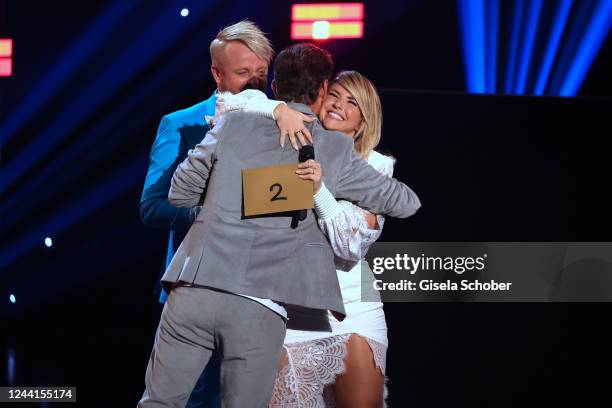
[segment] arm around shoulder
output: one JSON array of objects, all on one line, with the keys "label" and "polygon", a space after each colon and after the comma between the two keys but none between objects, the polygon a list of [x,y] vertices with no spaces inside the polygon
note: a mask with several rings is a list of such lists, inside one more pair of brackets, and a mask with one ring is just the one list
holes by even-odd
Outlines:
[{"label": "arm around shoulder", "polygon": [[346,199],[375,214],[387,215],[399,218],[406,218],[414,214],[421,206],[420,200],[414,191],[403,183],[397,180],[383,175],[369,165],[354,149],[350,149],[346,156],[336,191],[336,197]]},{"label": "arm around shoulder", "polygon": [[176,169],[172,178],[170,189],[168,194],[168,198],[171,204],[177,207],[184,208],[190,208],[198,205],[208,181],[216,156],[215,156],[218,145],[217,135],[223,128],[225,118],[221,118],[220,122],[210,131],[206,135],[204,140],[187,153],[187,157]]}]

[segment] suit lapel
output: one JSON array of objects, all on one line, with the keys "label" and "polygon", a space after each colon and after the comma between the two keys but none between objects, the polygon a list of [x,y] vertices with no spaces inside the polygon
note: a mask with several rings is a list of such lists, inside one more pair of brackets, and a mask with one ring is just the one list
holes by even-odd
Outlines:
[{"label": "suit lapel", "polygon": [[185,128],[181,131],[185,145],[185,157],[187,151],[194,148],[196,144],[200,143],[210,129],[205,119],[205,116],[213,116],[215,112],[216,102],[216,92],[211,97],[198,105],[192,114],[193,120],[202,124]]}]

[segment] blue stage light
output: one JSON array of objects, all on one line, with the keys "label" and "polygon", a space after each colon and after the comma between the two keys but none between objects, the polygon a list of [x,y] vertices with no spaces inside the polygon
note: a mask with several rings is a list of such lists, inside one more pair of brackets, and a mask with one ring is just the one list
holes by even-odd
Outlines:
[{"label": "blue stage light", "polygon": [[114,172],[107,177],[107,179],[95,185],[79,198],[72,201],[70,207],[64,208],[42,222],[34,228],[11,242],[9,246],[0,250],[0,268],[3,268],[38,245],[41,235],[51,232],[57,234],[69,227],[87,215],[92,213],[135,185],[142,182],[142,171],[146,166],[145,157],[141,160],[129,161],[122,166],[117,166]]},{"label": "blue stage light", "polygon": [[[0,268],[9,264],[21,256],[40,246],[40,238],[48,234],[56,234],[73,225],[87,215],[102,207],[130,188],[142,183],[147,163],[139,160],[128,163],[121,169],[115,168],[115,175],[104,181],[94,184],[89,193],[63,207],[30,230],[22,231],[19,237],[0,248]],[[158,74],[137,89],[120,103],[100,122],[96,122],[87,133],[87,137],[94,139],[106,130],[111,129],[121,120],[126,120],[121,130],[130,135],[134,134],[133,129],[141,129],[143,124],[138,121],[149,121],[160,112],[148,109],[151,113],[138,115],[138,120],[131,117],[133,106],[143,106],[142,101],[150,100],[151,94],[157,91],[163,82],[175,79],[175,75],[201,55],[201,44],[216,34],[217,28],[213,26],[199,29],[196,36],[189,36],[189,44],[185,46],[181,45],[179,54],[171,60],[158,65]],[[46,197],[59,190],[57,181],[44,183],[51,179],[54,172],[64,171],[63,167],[74,152],[76,157],[79,150],[87,150],[88,143],[81,143],[84,135],[80,134],[66,149],[72,153],[64,157],[65,148],[59,155],[53,155],[51,169],[48,162],[36,174],[23,180],[18,191],[24,197],[33,194],[39,199],[39,193],[44,189]],[[170,15],[176,15],[176,7],[169,7],[151,27],[117,59],[121,60],[131,54],[138,54],[137,50],[144,40],[151,37],[150,32],[155,27],[165,26],[160,23]],[[186,94],[192,85],[185,81],[180,84],[173,85],[174,92],[154,97],[160,106],[172,105],[180,95]],[[161,41],[162,48],[174,45],[173,41],[187,28],[189,24],[171,24],[170,37],[166,26],[163,30],[168,38]],[[85,111],[78,111],[72,108],[87,95],[94,92],[91,85],[66,110],[72,110],[78,122],[87,117],[87,111],[96,106],[85,102]],[[124,62],[116,59],[109,69],[116,75],[122,67],[127,78],[115,78],[121,83],[130,79],[135,73],[131,71],[133,59],[128,60],[130,66],[126,68]],[[7,177],[0,178],[0,191],[17,178],[23,169],[20,165],[15,173],[6,168],[2,171]],[[257,12],[257,2],[238,2],[235,12]],[[20,211],[19,200],[13,201],[13,193],[1,205],[2,209],[10,207]],[[210,6],[210,2],[202,2],[190,10],[199,12]],[[147,47],[146,57],[152,60],[156,54],[150,52],[149,48],[159,48],[159,44]],[[262,17],[261,24],[272,23],[271,17]],[[62,175],[62,183],[78,171]],[[107,81],[112,73],[106,72],[101,75]],[[65,123],[62,131],[69,129],[77,122],[72,122],[68,128]],[[104,148],[94,154],[104,156]],[[31,209],[19,213],[26,217]],[[44,142],[40,149],[45,150],[49,147]],[[51,134],[59,131],[51,132],[47,129],[43,133]],[[96,89],[107,88],[97,84]],[[107,96],[102,91],[101,99]],[[36,149],[36,142],[30,146]],[[4,224],[5,220],[0,220],[0,224]],[[141,61],[145,66],[148,61]],[[147,156],[142,152],[142,159]],[[17,162],[22,157],[15,157]]]},{"label": "blue stage light", "polygon": [[[533,89],[533,94],[542,95],[548,90],[548,95],[571,96],[576,95],[605,39],[612,28],[612,0],[585,0],[575,3],[571,0],[557,0],[556,7],[543,7],[548,4],[542,0],[515,0],[511,5],[512,15],[510,20],[504,83],[500,84],[504,93],[522,95]],[[462,35],[467,87],[469,92],[480,93],[480,77],[482,73],[486,74],[486,92],[494,93],[498,90],[497,71],[499,42],[498,37],[500,33],[500,0],[490,0],[485,2],[473,0],[458,0]],[[540,27],[550,17],[544,14],[544,10],[555,12],[549,32],[543,33]],[[481,58],[485,59],[486,69],[482,69]],[[565,29],[570,20],[572,26]],[[481,22],[484,13],[485,23]],[[485,36],[484,42],[480,36]]]},{"label": "blue stage light", "polygon": [[8,357],[7,366],[7,381],[6,385],[10,386],[14,386],[15,376],[15,352],[13,348],[8,348],[7,353]]},{"label": "blue stage light", "polygon": [[136,0],[115,0],[81,35],[75,45],[62,55],[58,57],[57,62],[41,79],[10,115],[0,125],[0,144],[4,144],[16,134],[19,129],[36,111],[40,106],[44,104],[63,83],[68,80],[85,59],[96,50],[113,30],[118,21],[126,15],[139,2]]},{"label": "blue stage light", "polygon": [[612,26],[612,0],[600,0],[599,3],[587,25],[587,29],[584,35],[559,92],[559,96],[575,96],[577,93],[589,69]]},{"label": "blue stage light", "polygon": [[[80,170],[85,171],[105,158],[120,143],[127,137],[138,132],[145,123],[159,119],[159,113],[149,109],[134,118],[131,111],[139,106],[145,106],[160,86],[174,80],[175,73],[187,66],[201,54],[200,44],[208,40],[216,34],[216,28],[205,29],[193,36],[180,53],[166,63],[159,65],[157,73],[114,107],[95,127],[86,132],[59,155],[49,162],[39,171],[20,184],[18,189],[0,203],[0,213],[10,213],[11,217],[0,218],[0,230],[6,229],[16,224],[47,199],[62,189],[78,176],[78,172],[65,170],[73,163],[80,163]],[[155,97],[160,105],[170,105],[175,102],[176,95],[167,93]],[[188,92],[191,86],[187,81],[173,86],[177,94]],[[83,161],[79,159],[83,151],[88,151],[88,161]],[[113,129],[118,123],[122,123],[120,132]],[[32,194],[36,195],[36,200],[28,199]]]},{"label": "blue stage light", "polygon": [[468,90],[475,93],[484,93],[486,90],[485,67],[485,59],[484,4],[484,0],[460,0],[459,5],[459,9],[462,22],[462,31],[464,58]]},{"label": "blue stage light", "polygon": [[552,74],[547,89],[547,93],[551,95],[558,96],[567,74],[585,33],[587,30],[589,22],[593,14],[597,0],[581,0],[575,2],[570,15],[566,29],[562,37],[562,42],[559,54],[555,59]]},{"label": "blue stage light", "polygon": [[562,0],[557,10],[544,56],[536,82],[534,94],[540,96],[544,94],[548,82],[554,59],[557,53],[561,40],[571,9],[573,0]]},{"label": "blue stage light", "polygon": [[[155,21],[109,65],[108,69],[85,88],[81,94],[72,101],[58,117],[45,129],[24,149],[24,153],[16,157],[4,167],[4,173],[8,176],[0,178],[0,195],[42,158],[58,143],[73,131],[75,127],[87,119],[92,112],[111,98],[127,82],[135,76],[160,53],[172,45],[174,40],[189,28],[189,24],[168,24],[166,20],[171,9],[175,13],[175,7],[170,7]],[[201,3],[203,8],[209,3]]]},{"label": "blue stage light", "polygon": [[512,26],[512,32],[510,46],[510,52],[507,64],[504,90],[506,94],[512,94],[516,67],[517,54],[520,42],[521,26],[525,0],[516,0],[514,11],[514,14]]},{"label": "blue stage light", "polygon": [[189,14],[189,9],[185,8],[183,8],[180,13],[181,16],[183,17],[187,17]]},{"label": "blue stage light", "polygon": [[44,242],[47,247],[52,247],[53,243],[52,239],[50,237],[46,237],[48,238],[45,238]]},{"label": "blue stage light", "polygon": [[527,17],[525,22],[520,61],[518,76],[514,90],[515,94],[524,95],[531,61],[533,48],[537,31],[539,19],[542,7],[542,0],[530,0]]},{"label": "blue stage light", "polygon": [[486,57],[486,87],[487,93],[495,93],[496,91],[497,76],[498,42],[499,21],[500,5],[500,0],[490,0],[486,2],[486,22],[488,31],[488,35],[486,35],[486,47],[485,51]]},{"label": "blue stage light", "polygon": [[15,302],[16,304],[16,299],[15,295],[11,294],[9,297],[10,302],[14,304]]}]

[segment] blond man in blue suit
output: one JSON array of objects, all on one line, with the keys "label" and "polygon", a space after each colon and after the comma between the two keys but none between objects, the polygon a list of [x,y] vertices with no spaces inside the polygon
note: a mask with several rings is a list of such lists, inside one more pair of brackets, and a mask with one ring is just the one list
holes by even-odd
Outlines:
[{"label": "blond man in blue suit", "polygon": [[[187,156],[187,152],[202,140],[209,128],[205,117],[215,115],[216,100],[218,93],[226,92],[237,93],[244,89],[253,88],[266,91],[268,68],[273,52],[270,42],[256,25],[247,21],[242,21],[221,30],[210,45],[211,69],[217,88],[210,98],[193,106],[166,115],[162,118],[150,156],[150,162],[140,203],[140,213],[142,221],[145,225],[170,231],[166,260],[163,266],[164,270],[180,244],[199,210],[198,206],[189,209],[173,207],[168,200],[168,193],[172,176],[178,164]],[[161,292],[160,301],[164,302],[166,295]]]}]

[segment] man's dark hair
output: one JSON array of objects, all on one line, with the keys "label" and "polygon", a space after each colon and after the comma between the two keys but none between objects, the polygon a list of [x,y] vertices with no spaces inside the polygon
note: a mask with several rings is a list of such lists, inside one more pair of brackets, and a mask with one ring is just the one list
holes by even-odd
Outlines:
[{"label": "man's dark hair", "polygon": [[325,80],[330,80],[333,70],[333,61],[331,55],[326,51],[312,44],[306,43],[300,43],[287,48],[280,52],[276,58],[274,64],[274,78],[276,85],[276,98],[285,101],[297,102],[309,105],[313,104],[316,100],[319,91],[323,85]]}]

